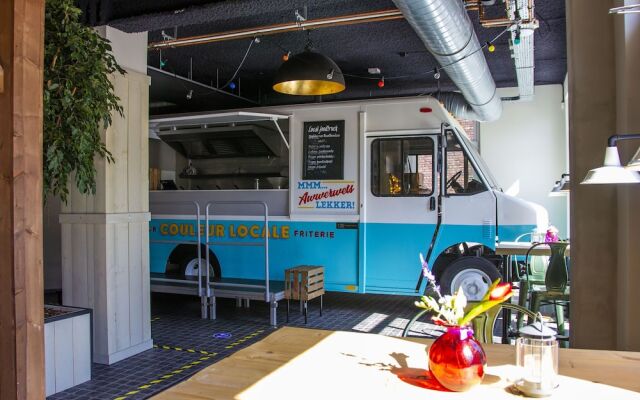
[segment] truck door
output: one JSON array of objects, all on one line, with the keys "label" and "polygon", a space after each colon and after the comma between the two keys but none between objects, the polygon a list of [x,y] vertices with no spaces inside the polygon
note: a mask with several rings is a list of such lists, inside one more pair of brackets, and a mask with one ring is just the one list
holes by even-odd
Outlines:
[{"label": "truck door", "polygon": [[496,227],[496,198],[490,187],[490,182],[486,176],[489,172],[483,168],[484,164],[471,143],[464,134],[448,129],[444,135],[445,141],[443,181],[442,212],[442,222],[434,251],[435,256],[445,251],[462,256],[441,270],[436,271],[443,292],[450,293],[461,287],[469,299],[478,300],[483,296],[492,281],[500,277],[499,272],[491,262],[481,257],[481,245],[492,249],[495,245]]},{"label": "truck door", "polygon": [[361,252],[365,291],[373,293],[414,293],[416,277],[420,270],[419,253],[426,253],[431,242],[437,220],[436,201],[437,189],[436,154],[438,139],[438,132],[425,132],[424,134],[371,136],[367,135],[363,151],[365,163],[364,177],[363,211]]}]

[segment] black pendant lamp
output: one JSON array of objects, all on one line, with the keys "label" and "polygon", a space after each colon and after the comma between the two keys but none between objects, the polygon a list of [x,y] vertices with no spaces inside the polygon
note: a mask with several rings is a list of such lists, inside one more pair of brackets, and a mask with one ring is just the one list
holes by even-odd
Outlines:
[{"label": "black pendant lamp", "polygon": [[346,88],[343,74],[335,62],[328,57],[316,52],[307,50],[291,57],[283,63],[277,72],[274,83],[273,88],[277,92],[290,95],[324,95],[333,94],[341,92]]}]

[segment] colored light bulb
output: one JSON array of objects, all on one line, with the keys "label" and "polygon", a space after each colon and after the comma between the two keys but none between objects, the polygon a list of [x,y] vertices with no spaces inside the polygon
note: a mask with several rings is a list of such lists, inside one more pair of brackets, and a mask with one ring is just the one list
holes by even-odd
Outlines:
[{"label": "colored light bulb", "polygon": [[490,43],[489,43],[487,47],[488,51],[491,53],[493,53],[494,52],[496,48],[494,44]]},{"label": "colored light bulb", "polygon": [[231,82],[229,85],[229,87],[231,90],[235,90],[236,89],[236,85],[235,82]]}]

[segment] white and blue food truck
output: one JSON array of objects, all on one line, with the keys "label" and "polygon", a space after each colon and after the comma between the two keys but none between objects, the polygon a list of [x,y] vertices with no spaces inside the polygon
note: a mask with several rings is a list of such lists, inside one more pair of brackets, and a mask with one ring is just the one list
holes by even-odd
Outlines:
[{"label": "white and blue food truck", "polygon": [[215,313],[215,297],[253,298],[250,292],[272,304],[272,324],[285,269],[299,265],[317,265],[325,267],[325,289],[333,291],[414,295],[425,288],[425,282],[418,283],[420,274],[419,253],[425,254],[443,290],[448,293],[461,287],[472,300],[482,296],[493,279],[500,277],[500,259],[494,252],[497,240],[513,240],[520,234],[547,227],[548,215],[542,207],[503,193],[462,127],[436,99],[429,97],[404,98],[326,103],[154,117],[150,121],[151,134],[161,140],[160,145],[174,151],[168,169],[162,171],[162,190],[150,191],[151,222],[150,227],[152,290],[186,293],[183,282],[191,282],[192,292],[203,297],[203,317],[211,305]]}]

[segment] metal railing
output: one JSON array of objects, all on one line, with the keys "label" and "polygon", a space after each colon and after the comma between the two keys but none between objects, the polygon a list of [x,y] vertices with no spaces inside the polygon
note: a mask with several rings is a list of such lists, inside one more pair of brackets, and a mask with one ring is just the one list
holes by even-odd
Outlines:
[{"label": "metal railing", "polygon": [[[264,289],[265,293],[264,298],[266,302],[270,302],[269,271],[269,238],[270,234],[269,229],[268,206],[265,202],[257,201],[209,201],[205,207],[205,238],[206,264],[209,265],[209,246],[264,246],[264,261],[265,281],[264,285],[247,284],[237,283],[216,283],[216,285],[223,286],[230,286],[244,288],[254,288]],[[223,241],[209,241],[209,223],[214,221],[210,217],[210,210],[216,206],[223,206],[225,205],[234,205],[261,206],[263,210],[264,230],[264,240],[259,242]],[[211,283],[209,269],[207,266],[206,280],[207,282],[207,297],[215,296],[215,292],[211,294]]]},{"label": "metal railing", "polygon": [[[269,252],[269,238],[270,234],[268,205],[264,202],[258,201],[211,201],[206,204],[205,209],[204,222],[202,216],[202,206],[196,201],[168,201],[166,202],[156,202],[161,205],[183,205],[188,204],[194,206],[196,232],[194,232],[195,240],[168,240],[162,239],[150,240],[150,243],[159,244],[193,245],[197,247],[195,254],[197,261],[197,293],[201,300],[201,315],[203,319],[216,319],[216,288],[220,289],[222,296],[228,295],[239,296],[244,292],[251,297],[251,293],[261,295],[260,291],[256,292],[256,288],[264,290],[264,301],[270,303],[271,309],[270,319],[272,326],[276,324],[275,308],[277,304],[277,295],[272,294],[270,289]],[[212,281],[211,271],[210,246],[262,246],[264,250],[264,284],[257,284],[253,282],[218,282]],[[251,241],[211,240],[210,229],[210,224],[214,224],[214,212],[218,207],[226,205],[235,205],[258,206],[262,208],[264,225],[263,230],[263,240]],[[152,280],[180,286],[195,286],[194,280],[184,279],[165,277],[152,277]],[[162,290],[168,290],[167,293],[183,293],[174,287],[165,286]],[[233,288],[239,289],[237,294],[233,292]],[[203,263],[206,270],[203,272]],[[201,254],[204,249],[205,255]],[[204,235],[201,229],[204,228]],[[230,293],[227,289],[231,289]]]},{"label": "metal railing", "polygon": [[[203,285],[202,278],[202,250],[201,223],[202,219],[201,214],[201,205],[196,201],[164,201],[162,202],[155,202],[162,205],[184,205],[186,204],[193,205],[195,210],[195,229],[196,241],[190,240],[150,240],[150,243],[162,244],[195,245],[196,247],[196,255],[198,268],[198,294],[201,299],[201,310],[202,318],[207,318],[207,291],[203,290],[204,286],[208,287],[210,285]],[[209,268],[207,263],[207,276],[209,273]],[[207,255],[207,262],[208,260],[208,253]]]}]

